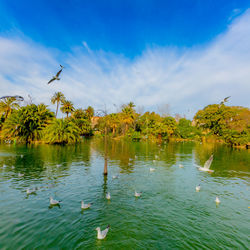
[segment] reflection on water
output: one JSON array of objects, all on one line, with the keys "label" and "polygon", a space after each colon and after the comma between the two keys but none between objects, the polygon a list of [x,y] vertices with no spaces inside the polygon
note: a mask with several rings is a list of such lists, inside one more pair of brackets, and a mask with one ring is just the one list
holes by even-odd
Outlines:
[{"label": "reflection on water", "polygon": [[[103,176],[104,158],[104,142],[101,138],[92,140],[85,140],[80,144],[68,146],[34,145],[29,146],[21,145],[0,145],[0,248],[36,248],[40,249],[49,248],[112,249],[126,249],[207,248],[211,249],[228,248],[248,248],[248,242],[250,194],[249,186],[250,174],[250,153],[246,150],[233,149],[220,144],[204,144],[188,142],[160,144],[141,142],[129,142],[112,140],[108,141],[108,165],[109,173],[108,177]],[[111,224],[111,229],[105,241],[97,241],[95,228],[99,226],[103,228]],[[198,170],[197,166],[202,166],[212,153],[215,158],[210,168],[215,171],[210,174]],[[62,201],[60,207],[49,207],[49,196]],[[80,201],[93,202],[91,208],[83,212],[80,207]],[[26,194],[27,188],[36,188],[36,194]],[[142,196],[137,199],[133,196],[135,191],[142,192]],[[216,206],[214,199],[218,195],[222,203]],[[201,192],[195,192],[195,186],[201,184]],[[110,202],[105,197],[107,192],[112,193]],[[111,176],[117,174],[119,178],[114,180]],[[150,168],[155,168],[155,172],[150,172]],[[183,164],[183,168],[179,168],[179,164]]]}]

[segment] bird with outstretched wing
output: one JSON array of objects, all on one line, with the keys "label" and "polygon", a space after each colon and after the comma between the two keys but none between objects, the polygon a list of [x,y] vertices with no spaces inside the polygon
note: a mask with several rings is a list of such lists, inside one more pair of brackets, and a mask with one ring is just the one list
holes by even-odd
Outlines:
[{"label": "bird with outstretched wing", "polygon": [[220,103],[221,105],[228,101],[228,99],[232,96],[227,96],[229,97],[224,98],[224,100]]},{"label": "bird with outstretched wing", "polygon": [[56,80],[60,80],[59,76],[61,73],[64,67],[65,66],[60,65],[61,69],[57,72],[56,76],[53,76],[48,83],[49,84],[54,81]]}]

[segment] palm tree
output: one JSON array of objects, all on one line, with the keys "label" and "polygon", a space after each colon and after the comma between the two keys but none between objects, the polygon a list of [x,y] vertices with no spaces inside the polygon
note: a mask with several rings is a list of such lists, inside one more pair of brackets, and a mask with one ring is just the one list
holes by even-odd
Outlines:
[{"label": "palm tree", "polygon": [[94,115],[94,108],[90,106],[88,106],[88,107],[85,111],[89,119],[91,119]]},{"label": "palm tree", "polygon": [[9,98],[6,98],[2,100],[1,99],[0,106],[0,115],[4,114],[4,119],[8,118],[8,117],[15,108],[16,110],[19,106],[19,105],[16,100],[16,99],[12,97],[7,97]]},{"label": "palm tree", "polygon": [[56,103],[57,104],[56,111],[56,118],[57,116],[58,110],[60,103],[64,102],[65,101],[65,97],[63,93],[61,92],[57,92],[52,96],[51,101],[51,103],[54,104]]},{"label": "palm tree", "polygon": [[70,101],[66,100],[62,102],[61,112],[62,111],[64,113],[66,113],[68,119],[68,114],[73,112],[74,110],[73,103]]},{"label": "palm tree", "polygon": [[22,141],[29,143],[35,140],[40,140],[42,136],[44,128],[50,123],[54,116],[54,114],[48,109],[46,105],[42,104],[36,105],[32,104],[21,108],[17,110],[14,110],[5,122],[2,129],[4,138],[14,139],[15,138]]},{"label": "palm tree", "polygon": [[46,128],[45,133],[45,139],[48,143],[53,144],[63,144],[72,143],[76,142],[80,140],[80,130],[75,123],[68,119],[54,119],[53,123]]}]

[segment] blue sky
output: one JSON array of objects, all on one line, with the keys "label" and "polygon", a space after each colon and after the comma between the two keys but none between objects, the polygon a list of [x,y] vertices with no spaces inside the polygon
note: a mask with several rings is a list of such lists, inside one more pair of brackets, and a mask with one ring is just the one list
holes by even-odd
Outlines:
[{"label": "blue sky", "polygon": [[[49,97],[56,91],[64,91],[67,98],[72,100],[77,107],[91,105],[99,109],[105,104],[112,113],[114,107],[131,100],[146,110],[160,110],[165,104],[170,104],[171,113],[187,114],[190,118],[196,110],[210,103],[218,102],[227,95],[232,95],[231,105],[240,105],[249,106],[249,101],[245,93],[250,92],[249,86],[243,77],[248,77],[249,37],[249,13],[250,1],[238,0],[204,1],[200,0],[174,1],[100,1],[93,1],[73,0],[69,1],[55,0],[21,0],[0,0],[0,50],[0,90],[1,94],[11,94],[10,91],[17,91],[25,96],[32,95],[37,102],[42,101],[49,104]],[[45,84],[48,78],[57,71],[59,62],[66,66],[62,76],[62,80],[49,87]]]}]

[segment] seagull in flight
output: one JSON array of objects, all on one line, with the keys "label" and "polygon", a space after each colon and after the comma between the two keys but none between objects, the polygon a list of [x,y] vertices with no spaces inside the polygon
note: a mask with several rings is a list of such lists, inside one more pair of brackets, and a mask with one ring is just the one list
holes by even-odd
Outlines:
[{"label": "seagull in flight", "polygon": [[111,225],[108,225],[105,230],[101,231],[100,227],[98,227],[96,228],[97,232],[97,239],[104,239],[106,236],[109,230],[110,226]]},{"label": "seagull in flight", "polygon": [[228,99],[232,96],[229,96],[225,98],[224,99],[220,104],[221,105],[223,105],[226,101],[227,103]]},{"label": "seagull in flight", "polygon": [[210,170],[210,167],[212,163],[213,159],[213,155],[211,155],[209,159],[205,162],[204,167],[199,167],[200,172],[201,171],[210,172],[215,172],[212,170]]},{"label": "seagull in flight", "polygon": [[56,76],[51,77],[53,78],[47,83],[49,84],[55,80],[60,80],[59,76],[61,73],[64,67],[65,66],[60,65],[61,69],[57,72]]}]

